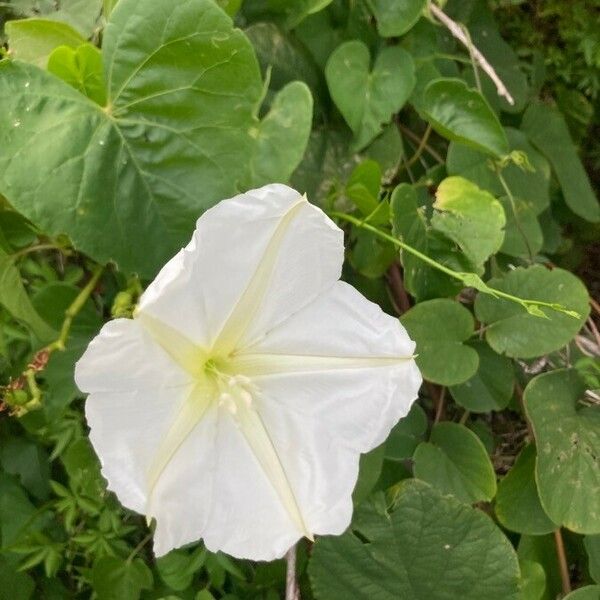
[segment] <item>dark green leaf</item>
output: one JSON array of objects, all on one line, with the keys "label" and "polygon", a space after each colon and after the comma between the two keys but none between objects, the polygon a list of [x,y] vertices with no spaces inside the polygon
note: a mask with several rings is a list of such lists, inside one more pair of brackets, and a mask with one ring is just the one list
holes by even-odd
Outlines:
[{"label": "dark green leaf", "polygon": [[514,370],[511,361],[493,351],[488,344],[481,340],[477,340],[470,344],[477,352],[479,356],[479,366],[475,375],[463,383],[449,388],[452,395],[456,402],[471,412],[482,413],[506,408],[513,394],[514,380]]},{"label": "dark green leaf", "polygon": [[137,600],[140,596],[142,589],[151,589],[153,580],[151,570],[139,559],[127,560],[111,556],[105,556],[97,561],[91,572],[91,581],[93,588],[97,595],[98,600]]},{"label": "dark green leaf", "polygon": [[549,270],[539,264],[531,267],[514,269],[502,278],[489,280],[488,284],[502,291],[527,299],[558,303],[582,315],[579,319],[547,308],[542,310],[548,318],[541,318],[530,314],[516,303],[482,294],[478,295],[475,305],[475,314],[480,321],[486,324],[486,339],[492,348],[498,353],[517,358],[532,358],[557,350],[569,342],[578,332],[589,313],[588,294],[581,281],[569,272],[559,269]]},{"label": "dark green leaf", "polygon": [[536,475],[541,503],[545,511],[554,522],[578,533],[600,534],[600,408],[596,406],[588,407],[579,404],[585,392],[585,385],[575,370],[557,370],[537,377],[528,384],[524,393],[524,403],[535,434],[538,451],[536,466]]},{"label": "dark green leaf", "polygon": [[522,127],[531,141],[550,161],[560,183],[567,204],[572,211],[579,216],[589,221],[596,222],[600,221],[600,206],[592,188],[589,179],[577,153],[577,150],[572,141],[565,121],[560,113],[545,105],[538,103],[532,103],[524,115]]},{"label": "dark green leaf", "polygon": [[397,46],[385,47],[377,56],[371,70],[371,59],[368,47],[362,41],[349,41],[339,46],[330,56],[326,66],[325,73],[331,96],[353,132],[357,149],[363,148],[381,132],[384,124],[389,122],[393,114],[402,107],[410,95],[415,84],[414,73],[414,63],[409,53]]},{"label": "dark green leaf", "polygon": [[500,481],[496,498],[495,511],[499,522],[509,530],[524,534],[535,535],[540,535],[552,532],[557,527],[546,514],[541,504],[534,475],[536,458],[535,445],[528,445],[521,452],[507,475]]},{"label": "dark green leaf", "polygon": [[414,26],[420,17],[426,4],[426,0],[366,0],[377,21],[377,27],[379,34],[383,37],[392,37],[401,36]]},{"label": "dark green leaf", "polygon": [[464,144],[493,156],[500,157],[505,156],[510,151],[506,135],[495,114],[481,94],[475,90],[469,89],[463,81],[456,79],[437,79],[429,83],[423,92],[422,103],[419,108],[432,126],[439,133],[450,140]]},{"label": "dark green leaf", "polygon": [[444,385],[454,385],[468,380],[477,370],[479,359],[476,351],[463,343],[473,334],[474,320],[469,311],[457,302],[444,299],[436,299],[420,303],[402,315],[401,320],[412,339],[416,341],[417,363],[425,379]]},{"label": "dark green leaf", "polygon": [[518,600],[519,569],[516,556],[509,542],[488,516],[449,497],[444,497],[426,484],[412,479],[399,484],[392,510],[388,513],[383,505],[368,507],[355,518],[360,537],[349,531],[339,537],[322,537],[317,540],[309,567],[309,572],[316,600],[397,600],[401,598],[420,600],[445,600],[457,598],[466,600]]},{"label": "dark green leaf", "polygon": [[423,442],[417,448],[413,458],[415,477],[427,482],[444,494],[449,494],[466,503],[472,503],[492,500],[496,493],[496,478],[492,464],[483,443],[474,433],[462,425],[443,421],[433,427],[429,442]]}]

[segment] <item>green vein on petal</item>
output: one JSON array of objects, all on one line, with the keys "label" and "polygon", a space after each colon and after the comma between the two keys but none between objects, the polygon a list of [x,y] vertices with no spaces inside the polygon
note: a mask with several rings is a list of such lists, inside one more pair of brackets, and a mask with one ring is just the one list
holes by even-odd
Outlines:
[{"label": "green vein on petal", "polygon": [[238,402],[235,417],[244,436],[267,478],[271,484],[292,521],[303,535],[313,541],[313,536],[306,525],[282,463],[266,427],[257,411],[243,402]]},{"label": "green vein on petal", "polygon": [[158,448],[157,448],[154,460],[148,472],[148,492],[146,514],[152,517],[152,504],[155,488],[162,474],[181,446],[206,413],[211,404],[216,407],[216,400],[218,393],[218,389],[215,383],[208,377],[202,377],[193,387],[181,405],[174,420]]},{"label": "green vein on petal", "polygon": [[268,287],[269,282],[278,257],[280,248],[290,225],[299,211],[308,201],[303,197],[293,204],[281,218],[272,235],[267,245],[259,263],[248,285],[241,295],[215,341],[214,346],[224,355],[232,352],[259,310]]},{"label": "green vein on petal", "polygon": [[249,353],[251,354],[241,354],[233,357],[230,363],[230,368],[234,371],[249,377],[257,377],[290,373],[331,371],[349,369],[357,369],[391,367],[414,359],[414,356],[400,357],[349,357],[289,354]]}]

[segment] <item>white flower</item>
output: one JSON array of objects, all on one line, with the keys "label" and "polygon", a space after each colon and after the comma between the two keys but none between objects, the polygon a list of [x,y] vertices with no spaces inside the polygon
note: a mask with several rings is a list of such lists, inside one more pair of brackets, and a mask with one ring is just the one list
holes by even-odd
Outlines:
[{"label": "white flower", "polygon": [[395,423],[408,412],[422,380],[413,359],[414,345],[400,323],[339,279],[343,260],[343,233],[323,212],[290,187],[274,184],[225,200],[200,217],[190,244],[169,261],[143,294],[134,319],[116,319],[106,324],[76,365],[76,381],[81,390],[90,394],[85,405],[91,440],[101,460],[103,475],[124,506],[157,520],[154,549],[157,556],[202,537],[208,549],[255,560],[277,559],[302,536],[342,533],[352,519],[351,494],[357,479],[359,455],[382,443]]}]

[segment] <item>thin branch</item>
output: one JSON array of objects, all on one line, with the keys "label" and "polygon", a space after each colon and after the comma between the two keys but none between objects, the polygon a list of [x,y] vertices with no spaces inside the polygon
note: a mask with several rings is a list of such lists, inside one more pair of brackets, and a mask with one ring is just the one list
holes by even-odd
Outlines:
[{"label": "thin branch", "polygon": [[285,600],[300,600],[300,594],[297,581],[296,568],[296,544],[289,549],[286,555],[287,570],[286,573],[286,585]]},{"label": "thin branch", "polygon": [[560,528],[554,531],[555,543],[561,578],[562,588],[563,594],[566,595],[571,592],[571,587],[570,578],[566,554],[563,540]]},{"label": "thin branch", "polygon": [[[423,139],[413,132],[401,123],[398,123],[398,127],[403,134],[410,138],[415,142],[420,143]],[[434,149],[429,145],[426,142],[422,148],[427,151],[438,163],[443,164],[446,162],[441,155]]]},{"label": "thin branch", "polygon": [[409,298],[404,286],[400,267],[397,263],[393,263],[388,270],[388,284],[393,297],[394,303],[399,314],[402,314],[409,310],[411,306]]},{"label": "thin branch", "polygon": [[471,51],[474,59],[495,84],[498,95],[505,98],[510,105],[514,105],[514,100],[506,87],[494,69],[479,50],[472,44],[459,24],[454,21],[439,8],[434,2],[430,2],[429,7],[431,14],[449,30],[453,36],[461,42],[465,47]]}]

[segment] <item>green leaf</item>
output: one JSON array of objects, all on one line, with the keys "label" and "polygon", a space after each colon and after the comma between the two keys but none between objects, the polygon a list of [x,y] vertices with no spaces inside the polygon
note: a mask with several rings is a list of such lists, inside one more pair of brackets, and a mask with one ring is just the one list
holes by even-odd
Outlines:
[{"label": "green leaf", "polygon": [[401,461],[412,457],[415,450],[418,445],[422,440],[427,428],[427,418],[425,412],[419,405],[415,403],[406,417],[400,420],[396,426],[391,431],[385,445],[385,458],[389,460],[394,460]]},{"label": "green leaf", "polygon": [[546,577],[546,587],[543,596],[543,600],[555,600],[561,595],[562,585],[554,535],[550,534],[546,535],[534,536],[521,535],[518,544],[518,554],[520,562],[527,561],[532,561],[541,564],[544,570]]},{"label": "green leaf", "polygon": [[570,273],[558,268],[549,270],[539,264],[528,268],[516,268],[503,277],[490,280],[487,284],[499,290],[522,298],[563,304],[568,309],[573,310],[580,314],[580,319],[546,308],[542,310],[547,318],[540,318],[528,313],[523,307],[513,302],[482,294],[478,295],[475,304],[475,313],[478,320],[486,324],[486,340],[497,353],[516,358],[532,358],[557,350],[569,342],[577,333],[585,321],[589,312],[587,291],[579,279]]},{"label": "green leaf", "polygon": [[94,46],[90,44],[84,44],[74,49],[68,46],[59,46],[51,53],[48,62],[48,71],[52,73],[95,102],[102,106],[106,103],[106,92],[104,84],[102,58],[101,52]]},{"label": "green leaf", "polygon": [[523,118],[522,127],[530,140],[550,161],[560,183],[567,204],[572,211],[579,216],[591,222],[600,222],[600,206],[592,188],[590,181],[578,155],[577,150],[571,139],[567,126],[562,115],[548,106],[538,103],[534,103],[529,106]]},{"label": "green leaf", "polygon": [[[522,199],[537,215],[545,210],[550,202],[549,190],[551,169],[548,160],[530,144],[523,132],[513,128],[506,128],[505,132],[508,139],[511,151],[519,151],[525,153],[534,171],[524,170],[511,162],[503,168],[502,174],[512,194]],[[480,187],[499,197],[506,194],[490,162],[489,156],[484,153],[459,143],[451,142],[448,149],[446,168],[450,175],[460,175],[470,180]]]},{"label": "green leaf", "polygon": [[35,512],[35,508],[28,498],[27,495],[14,476],[8,474],[0,471],[0,548],[6,548],[17,541],[22,533],[33,523],[32,518]]},{"label": "green leaf", "polygon": [[509,198],[505,196],[499,199],[506,215],[506,223],[504,233],[504,239],[500,251],[505,254],[516,257],[527,257],[537,255],[542,248],[544,240],[542,230],[536,215],[530,204],[519,198],[514,198],[514,210]]},{"label": "green leaf", "polygon": [[33,595],[35,587],[35,581],[28,574],[17,571],[18,565],[3,556],[0,556],[0,600],[29,600]]},{"label": "green leaf", "polygon": [[449,140],[461,143],[496,157],[503,157],[510,151],[506,135],[495,114],[483,96],[475,90],[469,89],[463,81],[456,79],[437,79],[429,83],[423,92],[422,103],[419,108],[434,129]]},{"label": "green leaf", "polygon": [[524,400],[526,410],[534,430],[538,452],[536,464],[536,478],[542,505],[552,521],[578,533],[593,534],[600,533],[600,425],[600,408],[596,406],[586,407],[579,404],[585,392],[585,384],[576,371],[564,369],[543,374],[532,380],[525,389]]},{"label": "green leaf", "polygon": [[275,97],[269,111],[256,128],[249,132],[257,141],[250,165],[250,177],[245,187],[254,188],[273,182],[287,182],[296,166],[300,163],[311,131],[313,102],[310,90],[303,82],[295,81],[282,88]]},{"label": "green leaf", "polygon": [[498,251],[502,244],[504,237],[503,230],[506,220],[502,206],[493,196],[462,177],[454,176],[443,180],[438,187],[436,193],[436,200],[433,206],[436,211],[431,220],[432,227],[445,235],[459,245],[468,259],[477,266],[482,267],[487,258]]},{"label": "green leaf", "polygon": [[[16,14],[32,17],[43,17],[50,20],[67,24],[73,27],[84,37],[90,37],[97,26],[102,6],[102,0],[62,0],[58,2],[46,0],[13,0],[12,5]],[[110,0],[105,0],[104,7],[108,5]],[[109,13],[105,11],[105,16],[107,19]],[[109,3],[115,5],[116,0]]]},{"label": "green leaf", "polygon": [[87,42],[80,34],[69,25],[61,22],[37,18],[14,20],[6,23],[5,28],[8,38],[12,58],[34,64],[41,68],[45,68],[48,62],[48,58],[57,47],[64,46],[75,48]]},{"label": "green leaf", "polygon": [[499,522],[508,529],[522,534],[535,535],[541,535],[554,531],[557,527],[549,518],[541,505],[534,474],[535,470],[536,454],[535,446],[531,443],[522,450],[511,469],[499,483],[495,506],[495,512]]},{"label": "green leaf", "polygon": [[[123,270],[150,276],[187,241],[198,216],[217,201],[237,193],[241,181],[249,179],[250,162],[258,143],[250,134],[262,126],[257,116],[263,88],[258,65],[249,41],[211,0],[189,0],[182,4],[173,0],[120,0],[104,33],[102,52],[108,101],[104,110],[55,77],[32,66],[10,61],[0,62],[0,96],[4,109],[0,115],[0,142],[4,151],[0,160],[0,188],[11,204],[51,235],[67,233],[77,247],[100,262],[115,260]],[[270,137],[281,139],[275,128],[280,121],[273,116],[266,127]],[[301,156],[301,149],[286,149],[287,156]],[[296,86],[289,91],[306,95]],[[124,35],[133,27],[136,35]],[[296,165],[285,164],[288,173]],[[268,169],[270,177],[278,169]],[[278,180],[287,174],[277,173]]]},{"label": "green leaf", "polygon": [[594,535],[590,536],[585,536],[584,540],[584,544],[588,557],[589,562],[588,565],[588,569],[591,577],[596,583],[600,583],[600,535]]},{"label": "green leaf", "polygon": [[415,477],[427,482],[444,494],[454,495],[460,501],[471,504],[482,501],[491,501],[496,493],[496,476],[486,449],[477,435],[463,425],[449,422],[443,422],[435,425],[432,430],[429,442],[423,442],[417,448],[413,458]]},{"label": "green leaf", "polygon": [[574,591],[565,596],[563,600],[600,600],[600,585],[591,585],[589,586],[585,586]]},{"label": "green leaf", "polygon": [[397,46],[384,47],[377,56],[372,71],[370,65],[371,59],[368,47],[362,41],[350,41],[342,44],[332,53],[326,64],[325,73],[329,89],[333,100],[354,133],[356,149],[362,149],[381,132],[384,124],[389,122],[393,114],[400,110],[410,95],[415,83],[413,60],[409,53]]},{"label": "green leaf", "polygon": [[41,446],[23,437],[11,436],[3,436],[0,440],[0,463],[5,472],[18,476],[23,487],[36,498],[44,500],[48,498],[49,488],[50,467],[47,454]]},{"label": "green leaf", "polygon": [[475,375],[463,383],[449,388],[452,396],[458,404],[471,412],[478,413],[485,413],[493,410],[498,411],[507,407],[512,397],[514,384],[514,369],[511,361],[493,351],[488,344],[481,340],[477,340],[468,344],[475,349],[479,357],[479,366]]},{"label": "green leaf", "polygon": [[206,559],[206,550],[201,546],[191,553],[181,550],[174,550],[156,560],[156,566],[161,578],[169,587],[176,591],[182,591],[188,588],[191,584],[195,574],[202,566]]},{"label": "green leaf", "polygon": [[360,456],[359,469],[358,478],[352,496],[353,502],[356,507],[360,504],[370,495],[380,476],[385,455],[385,445],[383,444],[370,451]]},{"label": "green leaf", "polygon": [[519,569],[516,555],[509,542],[488,516],[449,497],[444,497],[426,484],[415,480],[406,480],[399,485],[392,508],[389,512],[382,505],[358,510],[353,529],[338,537],[320,537],[316,542],[309,566],[309,574],[316,600],[396,600],[400,599],[445,600],[456,598],[465,600],[518,600]]},{"label": "green leaf", "polygon": [[[344,193],[357,207],[364,217],[370,217],[381,205],[379,202],[379,196],[382,174],[380,165],[375,160],[366,160],[361,163],[352,171],[345,188]],[[390,218],[384,214],[385,222]]]},{"label": "green leaf", "polygon": [[426,4],[426,0],[366,0],[377,21],[377,30],[382,37],[394,37],[403,35],[414,26],[420,17]]},{"label": "green leaf", "polygon": [[38,339],[44,342],[49,342],[57,336],[57,332],[47,325],[35,310],[23,285],[19,271],[15,266],[13,257],[6,253],[0,245],[0,304],[15,318],[26,324]]},{"label": "green leaf", "polygon": [[[399,184],[392,193],[391,204],[393,234],[409,245],[445,265],[460,271],[470,270],[472,267],[450,241],[430,228],[425,215],[425,208],[418,204],[419,200],[415,188],[407,184]],[[404,284],[408,292],[418,300],[422,300],[439,296],[452,296],[458,293],[462,287],[460,283],[426,264],[420,259],[407,252],[401,251],[401,257],[403,268]]]},{"label": "green leaf", "polygon": [[143,589],[151,589],[153,581],[152,573],[140,558],[130,561],[114,556],[106,556],[101,558],[96,562],[91,571],[91,580],[92,586],[97,595],[98,600],[138,600]]},{"label": "green leaf", "polygon": [[395,247],[391,244],[368,231],[356,228],[353,233],[353,237],[355,241],[350,258],[350,262],[353,268],[361,274],[371,278],[377,278],[382,276],[393,262],[397,254]]},{"label": "green leaf", "polygon": [[522,600],[541,600],[544,596],[546,585],[546,576],[542,565],[537,562],[528,560],[519,561],[522,581],[521,586]]},{"label": "green leaf", "polygon": [[459,303],[448,299],[433,299],[418,304],[402,315],[401,322],[406,328],[410,336],[416,343],[417,363],[425,379],[441,385],[453,385],[461,383],[472,377],[477,370],[479,359],[476,351],[463,343],[473,334],[474,321],[470,312]]}]

